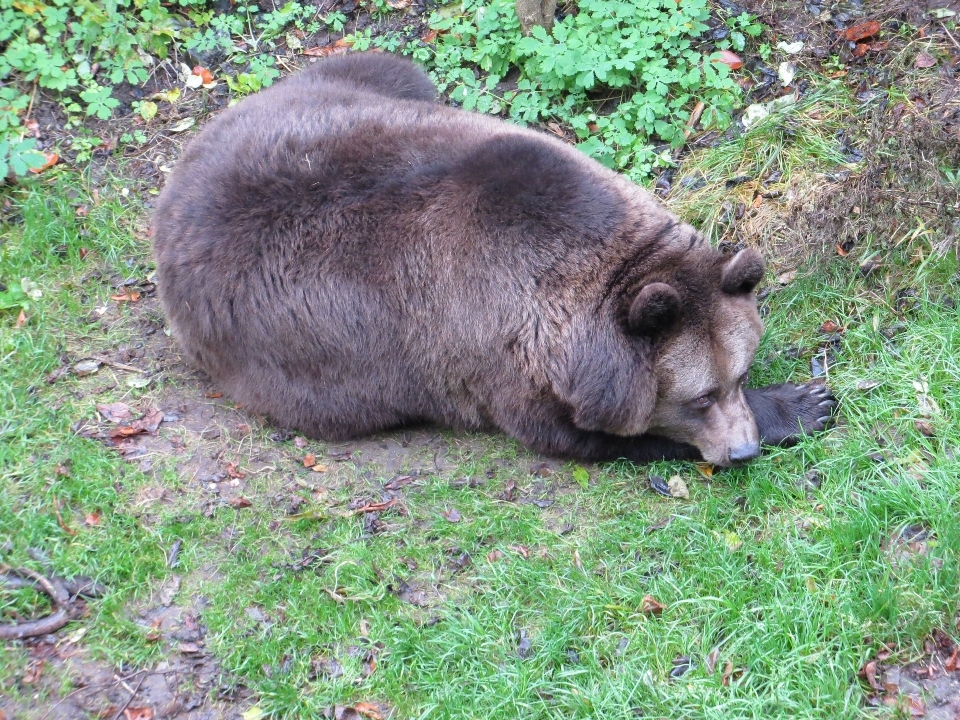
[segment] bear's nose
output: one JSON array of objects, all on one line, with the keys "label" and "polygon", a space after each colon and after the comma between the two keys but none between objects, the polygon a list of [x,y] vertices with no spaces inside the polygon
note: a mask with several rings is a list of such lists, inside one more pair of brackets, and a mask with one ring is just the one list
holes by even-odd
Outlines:
[{"label": "bear's nose", "polygon": [[743,463],[758,457],[760,453],[760,447],[758,443],[747,443],[730,449],[729,456],[730,461],[734,463]]}]

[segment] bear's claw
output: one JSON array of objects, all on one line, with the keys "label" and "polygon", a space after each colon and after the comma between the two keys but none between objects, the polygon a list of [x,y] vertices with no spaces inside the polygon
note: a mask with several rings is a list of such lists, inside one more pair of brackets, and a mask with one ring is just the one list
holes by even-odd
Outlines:
[{"label": "bear's claw", "polygon": [[822,384],[806,383],[801,385],[783,384],[745,391],[747,400],[754,414],[762,443],[769,445],[788,445],[796,442],[802,435],[825,429],[833,419],[837,403],[829,388]]}]

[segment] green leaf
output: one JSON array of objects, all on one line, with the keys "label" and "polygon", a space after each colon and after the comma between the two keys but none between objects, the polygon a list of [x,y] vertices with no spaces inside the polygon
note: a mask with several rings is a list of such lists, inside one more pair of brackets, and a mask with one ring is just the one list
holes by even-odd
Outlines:
[{"label": "green leaf", "polygon": [[579,465],[576,465],[573,470],[573,478],[580,486],[584,491],[588,488],[590,476],[588,471],[583,467]]}]

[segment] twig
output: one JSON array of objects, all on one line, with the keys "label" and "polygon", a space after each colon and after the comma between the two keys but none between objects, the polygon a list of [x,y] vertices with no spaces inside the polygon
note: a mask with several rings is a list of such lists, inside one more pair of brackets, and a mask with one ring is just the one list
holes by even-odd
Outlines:
[{"label": "twig", "polygon": [[0,640],[17,640],[29,637],[35,637],[53,632],[60,629],[74,618],[76,610],[71,601],[70,595],[59,579],[55,578],[48,578],[28,568],[14,568],[4,565],[0,565],[0,573],[18,575],[32,580],[37,588],[49,596],[54,607],[54,612],[40,619],[5,625],[0,625]]},{"label": "twig", "polygon": [[950,32],[947,28],[945,23],[941,22],[941,26],[942,28],[957,48],[960,49],[960,44],[957,40]]},{"label": "twig", "polygon": [[[113,720],[118,720],[125,711],[136,696],[149,673],[145,671],[141,676],[137,685],[131,692],[130,696],[124,704],[120,707],[115,715],[114,714]],[[122,680],[121,683],[125,685]]]},{"label": "twig", "polygon": [[112,367],[130,372],[133,372],[141,374],[146,374],[146,370],[114,361],[108,359],[104,357],[96,355],[89,355],[87,358],[98,361],[104,364]]}]

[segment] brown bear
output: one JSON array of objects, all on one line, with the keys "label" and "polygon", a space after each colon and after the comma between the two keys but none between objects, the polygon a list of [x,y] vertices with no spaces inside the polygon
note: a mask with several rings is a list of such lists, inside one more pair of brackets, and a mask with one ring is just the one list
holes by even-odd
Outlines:
[{"label": "brown bear", "polygon": [[639,187],[559,140],[494,118],[440,105],[430,79],[412,63],[386,53],[333,56],[239,103],[208,124],[186,150],[163,190],[154,214],[154,246],[162,302],[175,338],[192,360],[242,406],[315,438],[344,439],[409,424],[434,423],[470,430],[500,429],[541,453],[587,460],[690,458],[727,466],[757,457],[761,443],[781,443],[826,426],[835,403],[826,388],[803,384],[746,389],[747,375],[763,330],[753,291],[765,272],[761,256],[752,249],[724,257]]}]

